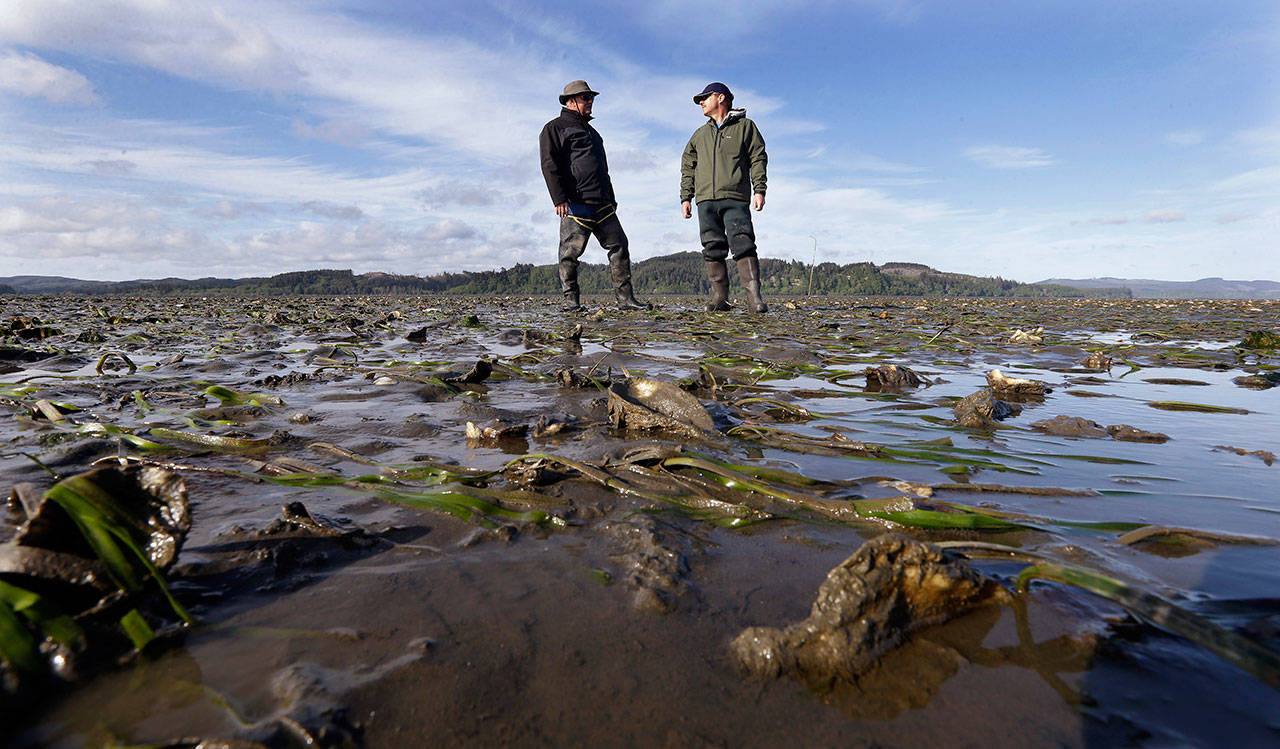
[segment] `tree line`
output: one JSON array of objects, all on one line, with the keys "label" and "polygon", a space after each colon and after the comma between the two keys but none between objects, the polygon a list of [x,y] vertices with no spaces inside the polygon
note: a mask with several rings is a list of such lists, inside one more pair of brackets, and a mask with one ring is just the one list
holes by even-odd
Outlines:
[{"label": "tree line", "polygon": [[[281,295],[405,295],[420,294],[533,295],[558,294],[560,289],[557,265],[518,264],[505,269],[420,276],[381,273],[355,274],[349,270],[314,270],[289,272],[261,278],[227,279],[214,278],[131,281],[58,289],[63,292],[144,295],[276,296]],[[761,258],[764,293],[776,295],[923,296],[1000,297],[1086,297],[1131,298],[1128,288],[1081,289],[1053,284],[1026,284],[997,277],[981,277],[941,272],[920,264],[890,263],[878,267],[868,262],[847,264],[823,263],[812,268],[801,261]],[[638,293],[653,295],[710,294],[704,263],[699,252],[683,252],[633,263],[633,282]],[[585,263],[580,267],[579,282],[584,293],[609,293],[613,287],[607,265]],[[732,284],[737,285],[735,263],[729,263]]]}]

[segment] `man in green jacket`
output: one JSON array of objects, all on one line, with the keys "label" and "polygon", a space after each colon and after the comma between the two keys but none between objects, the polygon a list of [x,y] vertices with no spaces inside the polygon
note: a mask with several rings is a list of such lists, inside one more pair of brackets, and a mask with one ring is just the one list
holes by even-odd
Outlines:
[{"label": "man in green jacket", "polygon": [[759,211],[764,208],[767,176],[767,157],[764,140],[754,122],[745,117],[745,109],[733,109],[733,94],[724,83],[712,82],[693,98],[709,121],[693,133],[684,151],[681,162],[681,197],[683,218],[692,217],[692,203],[696,198],[703,255],[712,289],[712,298],[706,307],[710,311],[728,310],[728,271],[725,258],[731,251],[747,294],[747,307],[753,312],[762,313],[768,310],[760,292],[760,271],[753,226],[748,205]]}]

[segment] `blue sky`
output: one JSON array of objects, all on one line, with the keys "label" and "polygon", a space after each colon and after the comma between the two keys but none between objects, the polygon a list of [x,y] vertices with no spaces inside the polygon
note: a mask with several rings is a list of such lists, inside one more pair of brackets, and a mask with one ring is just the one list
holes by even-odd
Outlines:
[{"label": "blue sky", "polygon": [[[36,274],[104,279],[262,275],[314,267],[424,274],[554,262],[557,222],[538,168],[537,136],[565,82],[583,77],[599,92],[595,124],[604,137],[634,259],[698,248],[696,223],[678,216],[679,153],[701,116],[690,98],[710,80],[725,81],[763,132],[771,155],[768,203],[755,219],[762,256],[811,260],[816,239],[820,261],[922,262],[943,270],[1032,281],[1051,277],[1280,278],[1280,3],[1265,1],[850,0],[714,2],[430,2],[82,0],[5,0],[0,5],[0,275]],[[593,242],[585,259],[604,261]]]}]

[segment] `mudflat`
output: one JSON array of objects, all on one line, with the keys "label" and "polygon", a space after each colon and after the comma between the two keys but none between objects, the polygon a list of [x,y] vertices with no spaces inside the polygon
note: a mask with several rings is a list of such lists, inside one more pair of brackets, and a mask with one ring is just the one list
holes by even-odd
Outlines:
[{"label": "mudflat", "polygon": [[[0,473],[14,490],[0,534],[0,581],[33,592],[79,626],[68,642],[17,593],[0,597],[40,649],[36,664],[3,662],[6,738],[16,746],[187,745],[218,740],[260,745],[384,746],[418,744],[615,745],[938,744],[1067,745],[1275,743],[1280,712],[1280,511],[1274,454],[1280,449],[1280,302],[771,297],[768,315],[702,311],[698,298],[665,298],[654,311],[623,312],[597,305],[566,315],[548,298],[86,298],[7,296],[0,319]],[[69,530],[51,533],[70,490],[135,506],[156,571],[130,590]]]}]

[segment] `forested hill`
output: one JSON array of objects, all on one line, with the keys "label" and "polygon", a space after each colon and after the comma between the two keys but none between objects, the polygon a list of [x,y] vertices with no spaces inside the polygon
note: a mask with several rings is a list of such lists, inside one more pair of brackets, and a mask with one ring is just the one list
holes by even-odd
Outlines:
[{"label": "forested hill", "polygon": [[[106,282],[34,276],[0,277],[0,283],[19,293],[125,294],[132,295],[259,295],[420,294],[431,293],[513,295],[555,294],[560,290],[556,265],[520,264],[508,269],[423,276],[370,273],[357,275],[347,270],[321,270],[290,272],[262,278],[223,279],[219,278],[149,280]],[[1129,289],[1111,288],[1082,290],[1060,285],[1026,284],[1008,280],[941,272],[920,264],[904,263],[835,265],[827,262],[812,268],[798,261],[762,259],[763,290],[768,294],[869,295],[1002,297],[1130,297]],[[686,252],[641,261],[633,264],[633,279],[637,292],[644,294],[709,294],[704,262],[698,252]],[[603,293],[612,290],[607,265],[582,264],[579,280],[585,293]],[[735,265],[730,261],[731,279],[737,284]]]},{"label": "forested hill", "polygon": [[1070,286],[1083,289],[1103,287],[1124,287],[1130,289],[1136,298],[1186,299],[1251,299],[1255,300],[1280,299],[1280,282],[1265,280],[1232,280],[1214,277],[1184,282],[1143,279],[1126,279],[1106,277],[1083,279],[1049,279],[1038,283]]}]

